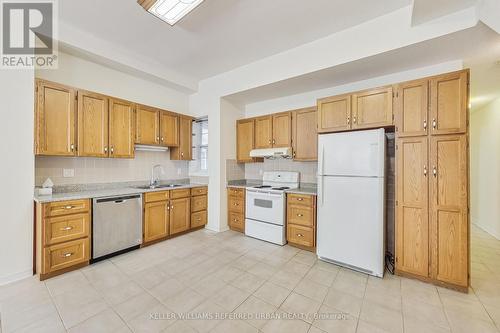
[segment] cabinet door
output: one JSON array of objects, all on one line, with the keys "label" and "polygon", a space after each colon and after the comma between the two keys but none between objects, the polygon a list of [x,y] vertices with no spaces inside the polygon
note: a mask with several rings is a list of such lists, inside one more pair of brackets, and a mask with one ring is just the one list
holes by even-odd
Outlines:
[{"label": "cabinet door", "polygon": [[172,147],[170,151],[170,156],[171,160],[192,160],[192,118],[184,116],[181,116],[179,120],[179,147]]},{"label": "cabinet door", "polygon": [[352,129],[374,128],[389,126],[393,125],[393,91],[392,87],[385,87],[356,93],[352,95],[352,113],[353,117],[352,122]]},{"label": "cabinet door", "polygon": [[159,130],[160,126],[159,121],[159,110],[157,109],[141,105],[137,105],[136,110],[136,143],[140,144],[151,145],[156,145],[160,143]]},{"label": "cabinet door", "polygon": [[431,79],[431,106],[432,128],[431,135],[447,134],[466,133],[467,127],[468,93],[469,95],[468,80],[469,79],[468,70],[459,72],[442,75]]},{"label": "cabinet door", "polygon": [[145,243],[153,241],[159,239],[163,238],[169,235],[169,219],[170,205],[168,201],[148,203],[144,204],[144,241]]},{"label": "cabinet door", "polygon": [[109,135],[110,157],[117,158],[133,158],[135,154],[134,142],[135,134],[135,120],[134,107],[132,103],[125,101],[112,99],[110,100],[109,117]]},{"label": "cabinet door", "polygon": [[423,136],[427,135],[428,123],[428,114],[429,98],[428,94],[429,86],[429,80],[423,79],[399,84],[396,89],[395,109],[396,121],[396,132],[398,137],[419,136]]},{"label": "cabinet door", "polygon": [[342,131],[351,129],[351,95],[341,95],[318,100],[317,108],[318,124],[318,132],[322,133]]},{"label": "cabinet door", "polygon": [[108,97],[98,94],[80,90],[78,93],[78,156],[103,157],[108,157]]},{"label": "cabinet door", "polygon": [[427,137],[419,137],[415,138],[397,139],[397,154],[396,158],[397,168],[396,188],[397,196],[396,219],[396,270],[425,277],[429,277],[429,229],[428,206],[428,142]]},{"label": "cabinet door", "polygon": [[292,117],[292,135],[293,159],[297,161],[317,161],[317,147],[318,143],[317,124],[317,112],[315,107],[310,109],[294,110]]},{"label": "cabinet door", "polygon": [[250,156],[250,152],[254,147],[254,119],[244,119],[242,120],[238,120],[236,125],[237,135],[237,153],[236,151],[237,158],[237,162],[242,163],[248,162],[252,162],[253,160]]},{"label": "cabinet door", "polygon": [[179,116],[173,113],[165,111],[160,111],[160,141],[161,145],[169,147],[178,146],[179,144]]},{"label": "cabinet door", "polygon": [[276,114],[272,116],[272,133],[273,131],[272,139],[272,143],[273,147],[291,147],[291,137],[292,121],[291,112],[282,113]]},{"label": "cabinet door", "polygon": [[37,81],[36,133],[36,153],[40,155],[74,156],[76,153],[76,139],[75,135],[76,131],[76,91],[72,88],[57,84],[44,81]]},{"label": "cabinet door", "polygon": [[272,116],[266,116],[264,117],[260,117],[255,119],[255,148],[259,149],[268,148],[272,148],[272,136],[273,132],[272,127]]},{"label": "cabinet door", "polygon": [[170,201],[170,234],[176,234],[190,229],[190,220],[191,216],[190,209],[190,197],[186,198],[176,199]]},{"label": "cabinet door", "polygon": [[468,171],[467,160],[468,152],[466,135],[452,135],[431,137],[430,154],[431,177],[430,206],[431,212],[430,216],[431,220],[431,273],[433,278],[440,281],[466,287],[468,283],[469,261],[469,249],[468,192]]}]

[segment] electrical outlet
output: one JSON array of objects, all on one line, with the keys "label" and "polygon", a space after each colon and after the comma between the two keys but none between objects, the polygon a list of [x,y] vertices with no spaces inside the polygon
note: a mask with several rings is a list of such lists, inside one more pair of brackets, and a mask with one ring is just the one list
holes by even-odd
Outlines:
[{"label": "electrical outlet", "polygon": [[63,177],[66,178],[70,178],[74,177],[75,171],[74,173],[74,169],[63,169]]}]

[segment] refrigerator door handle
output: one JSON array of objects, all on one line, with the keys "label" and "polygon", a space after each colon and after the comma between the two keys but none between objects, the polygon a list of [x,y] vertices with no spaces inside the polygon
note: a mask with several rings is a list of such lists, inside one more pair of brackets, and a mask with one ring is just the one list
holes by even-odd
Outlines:
[{"label": "refrigerator door handle", "polygon": [[324,173],[324,146],[321,146],[321,148],[319,152],[319,175],[323,175]]},{"label": "refrigerator door handle", "polygon": [[324,180],[324,176],[319,176],[318,187],[318,203],[321,208],[323,206],[323,202]]}]

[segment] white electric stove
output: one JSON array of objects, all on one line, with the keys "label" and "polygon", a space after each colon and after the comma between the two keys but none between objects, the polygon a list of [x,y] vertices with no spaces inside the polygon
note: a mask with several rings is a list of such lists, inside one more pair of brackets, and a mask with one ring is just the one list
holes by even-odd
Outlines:
[{"label": "white electric stove", "polygon": [[286,229],[285,225],[286,207],[286,201],[285,190],[299,188],[300,175],[298,172],[276,171],[271,172],[264,172],[262,185],[246,188],[246,202],[245,235],[280,245],[286,244]]}]

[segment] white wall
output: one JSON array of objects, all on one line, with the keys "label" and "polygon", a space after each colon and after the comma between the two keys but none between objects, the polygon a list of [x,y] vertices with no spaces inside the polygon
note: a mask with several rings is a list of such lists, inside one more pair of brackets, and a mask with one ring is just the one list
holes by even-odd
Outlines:
[{"label": "white wall", "polygon": [[2,121],[0,121],[0,156],[2,156],[0,166],[0,182],[2,190],[0,192],[0,203],[2,215],[0,222],[0,285],[32,275],[33,210],[34,159],[33,150],[33,137],[34,119],[33,115],[34,95],[34,72],[30,70],[0,70],[0,110]]},{"label": "white wall", "polygon": [[59,55],[59,66],[57,70],[36,70],[36,77],[37,77],[80,88],[128,100],[185,114],[189,114],[189,95],[143,79],[80,58],[75,56],[60,52]]},{"label": "white wall", "polygon": [[471,172],[470,170],[471,196],[471,218],[472,222],[498,239],[500,239],[500,153],[500,98],[482,108],[472,113],[471,117],[470,130]]}]

